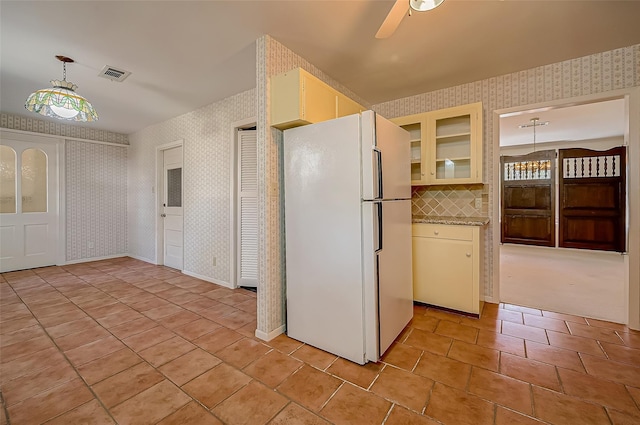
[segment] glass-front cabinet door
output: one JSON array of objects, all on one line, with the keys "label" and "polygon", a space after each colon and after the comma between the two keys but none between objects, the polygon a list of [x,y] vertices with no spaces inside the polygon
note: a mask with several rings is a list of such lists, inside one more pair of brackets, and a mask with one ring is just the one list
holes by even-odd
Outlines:
[{"label": "glass-front cabinet door", "polygon": [[390,120],[410,133],[411,147],[411,176],[413,186],[426,185],[482,183],[482,104],[480,102],[471,104],[396,118]]},{"label": "glass-front cabinet door", "polygon": [[429,168],[429,184],[476,183],[482,183],[482,147],[481,143],[482,135],[482,107],[480,103],[466,105],[426,113],[427,141],[430,159]]},{"label": "glass-front cabinet door", "polygon": [[411,183],[413,186],[418,185],[424,185],[428,184],[429,174],[427,170],[428,164],[428,149],[426,144],[425,119],[425,114],[417,114],[393,119],[391,121],[398,125],[410,133],[411,153]]}]

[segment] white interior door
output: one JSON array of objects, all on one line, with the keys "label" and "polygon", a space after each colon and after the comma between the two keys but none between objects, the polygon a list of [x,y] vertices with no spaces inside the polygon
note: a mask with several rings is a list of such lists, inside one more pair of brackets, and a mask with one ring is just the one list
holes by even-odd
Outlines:
[{"label": "white interior door", "polygon": [[15,140],[3,138],[0,145],[0,272],[47,266],[56,264],[59,214],[58,205],[58,148],[55,142],[36,142],[36,137],[24,137],[35,141]]},{"label": "white interior door", "polygon": [[257,135],[255,130],[243,130],[238,133],[238,230],[237,238],[238,242],[237,265],[238,286],[257,287],[257,264],[258,258],[257,254],[258,240],[257,197]]},{"label": "white interior door", "polygon": [[163,214],[162,212],[163,221],[164,265],[170,267],[180,270],[183,269],[183,186],[183,155],[182,146],[169,149],[163,151]]}]

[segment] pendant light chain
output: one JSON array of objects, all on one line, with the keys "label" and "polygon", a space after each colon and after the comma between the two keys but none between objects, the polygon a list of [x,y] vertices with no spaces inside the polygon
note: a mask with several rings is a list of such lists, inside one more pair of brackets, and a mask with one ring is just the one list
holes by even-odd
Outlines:
[{"label": "pendant light chain", "polygon": [[531,120],[533,123],[533,152],[537,151],[536,150],[536,125],[539,118],[532,118]]},{"label": "pendant light chain", "polygon": [[[547,159],[538,159],[534,160],[528,159],[524,159],[511,163],[504,163],[505,173],[505,180],[528,180],[549,179],[550,177],[551,165],[551,160]],[[522,124],[517,127],[523,129],[533,127],[533,150],[530,154],[536,152],[536,131],[536,127],[549,125],[549,121],[540,122],[540,118],[534,117],[529,120],[531,124]]]},{"label": "pendant light chain", "polygon": [[545,126],[549,124],[549,121],[541,122],[540,123],[540,118],[536,117],[535,117],[528,120],[532,123],[530,124],[523,124],[518,126],[518,128],[525,129],[523,128],[533,127],[533,152],[537,151],[536,150],[536,127],[539,126]]}]

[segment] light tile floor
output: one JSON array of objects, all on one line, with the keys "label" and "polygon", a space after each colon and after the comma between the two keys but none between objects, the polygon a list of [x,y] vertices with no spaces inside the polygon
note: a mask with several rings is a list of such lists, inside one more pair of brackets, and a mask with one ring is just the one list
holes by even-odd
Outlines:
[{"label": "light tile floor", "polygon": [[0,283],[0,386],[2,393],[0,424],[255,424],[486,424],[640,424],[640,333],[621,325],[513,305],[486,304],[481,320],[416,306],[413,320],[380,362],[360,366],[282,335],[267,343],[254,338],[256,298],[253,292],[227,289],[163,268],[127,258],[60,267],[53,267],[3,274]]}]

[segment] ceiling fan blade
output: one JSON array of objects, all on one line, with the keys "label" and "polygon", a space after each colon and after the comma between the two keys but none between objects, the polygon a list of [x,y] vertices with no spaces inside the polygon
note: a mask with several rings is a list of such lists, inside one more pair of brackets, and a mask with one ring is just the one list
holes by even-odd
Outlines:
[{"label": "ceiling fan blade", "polygon": [[393,6],[385,19],[379,29],[375,36],[376,38],[381,39],[387,38],[393,34],[408,11],[409,7],[409,0],[397,0]]}]

